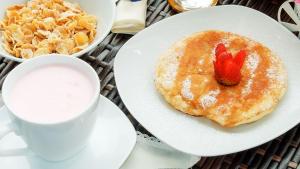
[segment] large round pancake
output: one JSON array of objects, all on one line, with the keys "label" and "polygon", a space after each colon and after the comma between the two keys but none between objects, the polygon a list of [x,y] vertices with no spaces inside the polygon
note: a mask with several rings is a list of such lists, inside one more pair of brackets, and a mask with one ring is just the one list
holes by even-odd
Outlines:
[{"label": "large round pancake", "polygon": [[[246,37],[227,32],[217,31],[206,31],[194,34],[174,44],[161,56],[156,69],[155,84],[158,90],[163,96],[167,102],[175,108],[185,113],[196,116],[204,116],[226,127],[233,127],[238,125],[255,121],[272,112],[286,91],[287,87],[287,73],[280,59],[265,46]],[[213,63],[215,46],[220,42],[224,43],[233,54],[242,49],[248,50],[248,55],[243,66],[242,71],[243,76],[241,82],[235,86],[225,86],[218,84],[214,77]]]}]

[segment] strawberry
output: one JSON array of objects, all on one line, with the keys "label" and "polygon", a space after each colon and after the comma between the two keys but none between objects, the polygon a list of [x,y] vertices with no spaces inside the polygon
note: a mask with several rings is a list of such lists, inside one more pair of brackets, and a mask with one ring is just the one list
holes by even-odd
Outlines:
[{"label": "strawberry", "polygon": [[235,63],[238,64],[240,70],[242,68],[245,58],[247,54],[245,50],[240,50],[236,55],[234,59]]},{"label": "strawberry", "polygon": [[223,43],[219,43],[221,44],[218,44],[215,50],[216,56],[217,56],[224,52],[227,52],[227,50],[224,44]]},{"label": "strawberry", "polygon": [[224,44],[220,43],[221,44],[218,44],[215,50],[216,59],[214,62],[215,79],[221,84],[226,85],[235,85],[239,83],[241,79],[241,69],[245,60],[245,58],[247,54],[245,50],[243,50],[239,51],[234,58],[231,53],[227,52],[227,50]]}]

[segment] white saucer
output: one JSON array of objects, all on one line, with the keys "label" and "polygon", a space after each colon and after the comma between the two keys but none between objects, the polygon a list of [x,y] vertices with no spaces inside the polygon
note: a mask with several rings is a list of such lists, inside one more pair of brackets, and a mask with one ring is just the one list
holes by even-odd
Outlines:
[{"label": "white saucer", "polygon": [[[55,162],[57,163],[48,162],[34,155],[20,156],[0,157],[0,168],[7,169],[87,169],[115,169],[119,168],[127,158],[132,150],[136,142],[136,133],[133,126],[122,111],[110,101],[101,95],[97,110],[99,113],[99,118],[96,123],[94,131],[86,148],[81,152],[70,159],[62,162]],[[4,149],[10,149],[21,148],[25,146],[24,142],[20,138],[13,134],[12,134],[0,140],[0,151]],[[6,109],[0,109],[0,125],[9,122],[9,119]]]}]

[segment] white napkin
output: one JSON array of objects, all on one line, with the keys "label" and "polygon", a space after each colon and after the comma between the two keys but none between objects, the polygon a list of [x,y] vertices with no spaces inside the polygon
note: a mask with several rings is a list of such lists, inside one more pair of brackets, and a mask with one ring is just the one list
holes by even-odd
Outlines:
[{"label": "white napkin", "polygon": [[153,169],[174,168],[186,169],[191,167],[197,163],[200,159],[200,157],[189,155],[178,151],[172,148],[167,145],[160,142],[156,139],[148,136],[139,132],[138,131],[137,142],[134,149],[129,157],[120,169]]},{"label": "white napkin", "polygon": [[141,30],[145,28],[146,13],[147,5],[147,0],[142,0],[133,2],[129,0],[120,0],[117,6],[116,10],[116,14],[114,22],[112,29],[112,32],[116,33],[133,34],[134,34]]}]

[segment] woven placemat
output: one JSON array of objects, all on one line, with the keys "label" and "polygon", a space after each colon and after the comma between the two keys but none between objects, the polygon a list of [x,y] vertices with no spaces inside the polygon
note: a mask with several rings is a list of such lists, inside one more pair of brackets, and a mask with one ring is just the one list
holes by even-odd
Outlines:
[{"label": "woven placemat", "polygon": [[[300,138],[300,128],[297,126],[285,134],[261,146],[239,153],[216,157],[202,158],[192,169],[235,169],[239,168],[244,169],[249,168],[270,169],[300,169],[299,160],[300,162],[300,150],[299,146]],[[137,130],[143,133],[150,135],[130,114],[121,100],[115,85],[113,70],[113,63],[115,55],[125,42],[133,36],[129,35],[116,34],[110,33],[96,49],[92,51],[82,58],[94,68],[98,74],[101,81],[101,94],[105,96],[116,104],[128,117]],[[283,0],[220,0],[218,5],[224,5],[231,4],[247,6],[258,10],[274,18],[276,17],[278,8],[283,2]],[[166,0],[148,0],[147,19],[146,24],[148,26],[158,21],[175,14],[175,12],[171,9]],[[12,70],[18,63],[0,57],[0,84],[1,86],[8,72]],[[283,20],[287,20],[289,18],[284,16]]]}]

